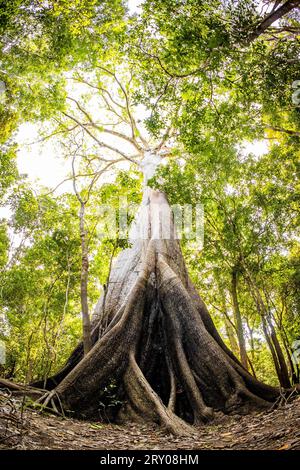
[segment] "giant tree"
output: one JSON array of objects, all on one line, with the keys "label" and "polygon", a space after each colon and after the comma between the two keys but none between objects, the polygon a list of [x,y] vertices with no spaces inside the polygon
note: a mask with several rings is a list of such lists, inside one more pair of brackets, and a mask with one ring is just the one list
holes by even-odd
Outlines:
[{"label": "giant tree", "polygon": [[[141,130],[134,116],[130,85],[124,85],[116,72],[100,65],[101,75],[113,77],[115,85],[107,90],[104,80],[95,75],[94,82],[86,81],[82,75],[76,79],[96,89],[108,111],[119,116],[122,130],[111,130],[93,117],[87,104],[71,98],[72,108],[64,112],[60,124],[60,132],[66,132],[65,120],[85,132],[98,149],[107,149],[117,162],[120,158],[144,169],[145,178],[143,200],[135,220],[131,233],[132,246],[122,252],[112,266],[105,297],[105,305],[100,298],[92,319],[92,349],[83,358],[83,344],[76,348],[63,369],[47,380],[46,387],[51,390],[44,399],[44,405],[51,402],[56,409],[61,406],[66,410],[72,410],[79,416],[89,418],[97,416],[105,399],[105,392],[114,383],[118,405],[114,411],[114,418],[122,419],[126,418],[147,419],[159,422],[173,432],[190,432],[186,422],[195,423],[205,422],[213,417],[214,411],[234,412],[248,412],[253,409],[267,407],[278,395],[277,389],[258,382],[240,363],[224,343],[216,329],[206,308],[189,278],[174,225],[172,213],[165,194],[158,190],[150,189],[147,184],[149,177],[153,176],[154,168],[166,153],[165,146],[171,142],[168,133],[164,132],[162,137],[145,135],[145,129]],[[128,146],[120,149],[105,142],[102,134],[113,133],[118,140],[128,141]]]}]

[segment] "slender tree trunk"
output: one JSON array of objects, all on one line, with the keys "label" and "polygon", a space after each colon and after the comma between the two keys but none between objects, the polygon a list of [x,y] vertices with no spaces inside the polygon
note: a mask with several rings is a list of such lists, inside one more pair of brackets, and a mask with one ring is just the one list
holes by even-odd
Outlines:
[{"label": "slender tree trunk", "polygon": [[27,367],[25,381],[26,384],[30,383],[32,381],[33,371],[33,367],[34,363],[33,359],[29,359],[29,361]]},{"label": "slender tree trunk", "polygon": [[291,386],[287,366],[281,346],[279,342],[274,328],[272,324],[271,325],[269,321],[270,335],[270,336],[274,346],[280,367],[282,379],[282,385],[284,388],[288,388]]},{"label": "slender tree trunk", "polygon": [[284,388],[290,388],[290,382],[288,374],[288,371],[282,350],[278,341],[275,330],[271,322],[268,318],[269,316],[269,312],[267,307],[265,304],[258,287],[256,285],[246,265],[244,265],[247,275],[247,280],[259,313],[261,317],[264,334],[271,353],[280,384]]},{"label": "slender tree trunk", "polygon": [[247,360],[251,371],[254,377],[257,378],[255,370],[252,362],[248,354],[247,356]]},{"label": "slender tree trunk", "polygon": [[236,337],[236,328],[230,318],[228,313],[227,306],[226,293],[222,285],[221,281],[220,276],[217,269],[214,274],[220,294],[221,304],[221,311],[223,315],[225,328],[226,332],[232,352],[237,356],[239,355],[239,348]]},{"label": "slender tree trunk", "polygon": [[291,348],[289,344],[289,340],[285,329],[282,322],[282,317],[279,322],[277,321],[276,323],[276,319],[277,318],[273,317],[274,320],[278,329],[280,337],[281,338],[285,353],[287,358],[289,369],[289,377],[291,377],[291,380],[294,385],[298,382],[297,378],[297,374],[295,366],[292,360],[292,355],[291,357],[292,352]]},{"label": "slender tree trunk", "polygon": [[88,272],[89,268],[88,249],[86,237],[85,220],[85,206],[84,202],[81,202],[80,212],[79,219],[79,224],[81,243],[81,271],[80,292],[82,315],[83,342],[84,354],[86,354],[90,351],[92,347],[91,332],[91,325],[89,313],[88,300]]},{"label": "slender tree trunk", "polygon": [[293,384],[296,384],[298,381],[297,377],[297,373],[295,369],[291,354],[291,349],[288,343],[288,341],[285,331],[284,333],[281,338],[282,338],[283,343],[287,358],[288,358],[288,361],[290,369],[290,374],[292,381]]},{"label": "slender tree trunk", "polygon": [[276,372],[280,384],[283,388],[284,379],[282,375],[282,374],[279,362],[277,357],[276,352],[269,334],[264,318],[262,318],[262,324],[265,337],[271,353]]},{"label": "slender tree trunk", "polygon": [[[254,340],[253,333],[253,328],[250,327],[248,319],[246,319],[248,332],[249,332],[250,339],[250,343],[251,349],[250,354],[247,354],[247,359],[251,370],[253,375],[255,378],[257,377],[253,363],[255,356]],[[251,360],[250,358],[251,355]]]},{"label": "slender tree trunk", "polygon": [[231,350],[235,355],[239,355],[239,347],[236,338],[234,329],[227,316],[225,315],[224,314],[224,319],[226,334],[228,338]]},{"label": "slender tree trunk", "polygon": [[246,348],[242,320],[239,305],[237,291],[237,287],[238,279],[236,270],[232,270],[231,287],[231,292],[235,322],[237,333],[239,348],[241,362],[246,369],[248,369],[248,364]]},{"label": "slender tree trunk", "polygon": [[253,332],[253,328],[249,325],[249,321],[247,319],[247,326],[250,338],[251,354],[251,360],[253,361],[255,357],[255,346]]}]

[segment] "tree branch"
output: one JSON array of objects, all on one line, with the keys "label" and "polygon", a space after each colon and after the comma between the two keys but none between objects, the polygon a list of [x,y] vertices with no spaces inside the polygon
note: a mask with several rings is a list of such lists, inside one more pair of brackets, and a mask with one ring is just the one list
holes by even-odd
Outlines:
[{"label": "tree branch", "polygon": [[101,148],[105,148],[116,153],[121,156],[125,159],[132,162],[133,163],[137,164],[136,160],[131,156],[129,156],[115,147],[109,145],[98,139],[84,124],[79,121],[73,116],[72,116],[65,112],[63,112],[63,116],[64,115],[75,122],[93,139]]},{"label": "tree branch", "polygon": [[[134,139],[121,132],[105,128],[95,123],[90,115],[81,105],[77,100],[73,98],[68,96],[67,99],[68,99],[76,104],[77,108],[83,113],[88,120],[91,126],[98,130],[100,132],[107,133],[115,136],[128,142],[134,146],[139,153],[143,153],[143,149],[136,141],[136,139]],[[83,124],[85,127],[89,124]]]},{"label": "tree branch", "polygon": [[252,42],[261,35],[276,21],[286,14],[300,5],[300,0],[288,0],[274,11],[271,11],[262,21],[256,28],[247,38],[247,42]]},{"label": "tree branch", "polygon": [[266,129],[269,129],[278,132],[285,133],[292,136],[300,136],[300,131],[296,131],[287,129],[274,126],[269,125],[265,125]]},{"label": "tree branch", "polygon": [[142,136],[138,128],[135,120],[131,112],[130,107],[130,103],[128,94],[125,88],[114,72],[113,72],[105,67],[101,66],[98,65],[98,68],[113,77],[122,92],[124,96],[126,105],[125,108],[130,122],[132,134],[132,139],[136,140],[136,137],[139,137],[144,146],[148,149],[149,148],[148,143]]},{"label": "tree branch", "polygon": [[174,72],[170,72],[165,66],[162,62],[159,56],[155,55],[144,50],[143,50],[140,45],[139,47],[144,54],[151,58],[156,60],[160,66],[161,68],[169,77],[174,78],[186,78],[195,75],[201,71],[208,65],[209,61],[210,60],[206,60],[202,67],[200,67],[190,72],[183,74],[179,74]]},{"label": "tree branch", "polygon": [[[73,176],[63,179],[54,189],[53,189],[47,193],[44,193],[41,195],[46,196],[47,196],[54,193],[61,185],[68,181],[71,181],[73,178]],[[99,171],[95,171],[97,172],[86,173],[82,173],[75,175],[76,178],[87,177],[89,177],[94,176],[94,175],[99,173]],[[104,160],[109,164],[105,167],[104,171],[105,170],[110,166],[114,164],[118,163],[125,160],[123,158],[119,158],[121,159],[113,160],[110,161]],[[101,174],[103,173],[101,169]]]}]

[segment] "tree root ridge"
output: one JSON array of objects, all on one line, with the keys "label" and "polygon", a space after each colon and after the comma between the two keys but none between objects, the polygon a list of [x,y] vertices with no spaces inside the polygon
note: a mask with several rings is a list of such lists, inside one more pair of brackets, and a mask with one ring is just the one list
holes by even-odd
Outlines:
[{"label": "tree root ridge", "polygon": [[[49,396],[44,397],[41,401],[57,410],[70,411],[80,417],[104,417],[101,411],[103,391],[114,386],[116,407],[112,419],[150,420],[176,434],[191,434],[193,425],[201,425],[212,419],[215,411],[242,413],[271,406],[279,396],[279,390],[259,382],[244,368],[224,343],[216,329],[203,302],[194,289],[188,277],[178,241],[152,239],[139,244],[141,260],[137,260],[137,251],[134,247],[134,273],[130,273],[131,288],[123,292],[125,284],[121,272],[129,273],[129,265],[118,265],[112,273],[114,285],[108,288],[106,300],[106,315],[98,311],[93,332],[93,349],[83,358],[82,344],[77,347],[64,368],[46,382],[46,388],[52,389]],[[120,289],[116,298],[117,285]]]}]

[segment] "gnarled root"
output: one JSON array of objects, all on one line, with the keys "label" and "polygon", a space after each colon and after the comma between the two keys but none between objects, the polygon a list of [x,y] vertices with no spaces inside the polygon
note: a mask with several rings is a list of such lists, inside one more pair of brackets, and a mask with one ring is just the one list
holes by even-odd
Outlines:
[{"label": "gnarled root", "polygon": [[[181,280],[166,262],[163,256],[159,256],[158,261],[160,280],[160,296],[165,314],[165,321],[169,321],[164,329],[168,331],[168,341],[177,361],[177,367],[181,382],[190,400],[194,411],[195,423],[212,417],[212,407],[226,411],[235,404],[236,410],[246,408],[265,408],[271,406],[270,402],[256,395],[247,388],[244,378],[250,376],[253,382],[256,381],[237,362],[231,359],[208,332],[191,299],[188,291],[183,284]],[[272,390],[275,396],[276,389],[266,386]],[[204,403],[202,396],[209,402]]]},{"label": "gnarled root", "polygon": [[[149,244],[143,267],[129,295],[122,315],[114,325],[109,327],[103,337],[96,343],[92,349],[74,368],[60,383],[51,393],[56,394],[60,399],[65,410],[77,410],[79,413],[86,408],[90,408],[93,401],[96,408],[100,390],[109,382],[112,377],[117,379],[122,377],[127,367],[129,350],[134,346],[139,339],[144,308],[148,278],[154,263],[153,250],[152,246]],[[48,404],[54,396],[50,395],[44,398]]]},{"label": "gnarled root", "polygon": [[44,395],[46,391],[46,390],[40,388],[36,388],[28,385],[19,384],[3,378],[0,378],[0,388],[3,389],[9,390],[13,395],[18,396],[27,396],[33,399],[37,399],[36,398]]},{"label": "gnarled root", "polygon": [[280,393],[277,389],[260,383],[246,371],[225,345],[215,328],[203,303],[191,286],[177,240],[151,240],[145,242],[141,254],[146,253],[142,266],[135,255],[136,273],[131,273],[125,259],[126,274],[130,279],[130,290],[121,275],[122,265],[118,265],[108,303],[108,321],[101,337],[97,339],[92,349],[60,382],[50,395],[44,396],[40,402],[58,409],[58,404],[66,410],[71,410],[82,416],[90,417],[90,413],[96,414],[99,407],[100,392],[113,380],[118,386],[118,400],[126,400],[118,416],[136,420],[143,419],[158,423],[174,434],[190,434],[194,429],[182,419],[195,424],[204,423],[213,418],[213,412],[244,412],[252,409],[269,407]]},{"label": "gnarled root", "polygon": [[190,435],[194,433],[193,428],[180,418],[174,414],[171,410],[164,405],[159,397],[149,384],[137,363],[133,352],[131,352],[129,358],[129,363],[128,368],[124,376],[124,383],[126,392],[131,404],[131,408],[134,409],[137,414],[142,414],[145,419],[158,422],[162,426],[175,435]]}]

